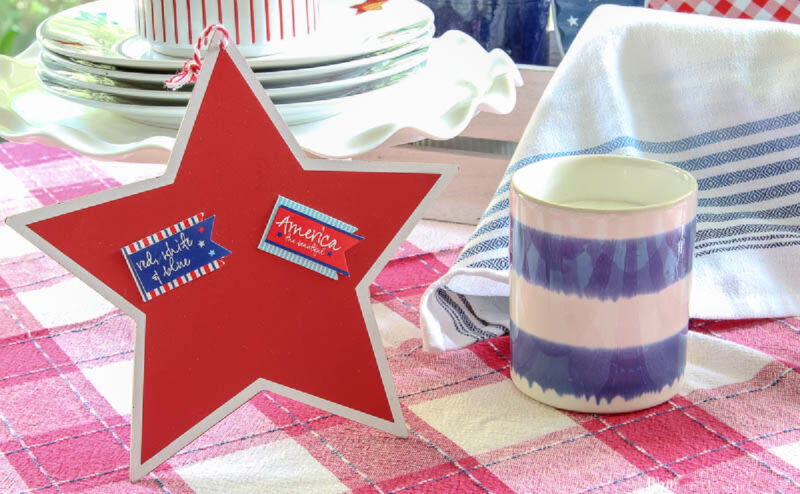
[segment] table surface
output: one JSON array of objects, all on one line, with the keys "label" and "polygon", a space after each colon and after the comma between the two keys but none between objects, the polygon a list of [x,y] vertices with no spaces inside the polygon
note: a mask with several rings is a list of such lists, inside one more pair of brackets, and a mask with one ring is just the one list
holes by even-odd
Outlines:
[{"label": "table surface", "polygon": [[[385,493],[403,491],[446,492],[800,492],[800,320],[692,321],[686,391],[663,405],[640,412],[608,416],[562,412],[537,403],[516,391],[509,378],[509,337],[494,338],[459,351],[431,355],[421,349],[418,305],[425,288],[449,268],[472,227],[438,222],[421,222],[371,286],[372,302],[411,436],[399,439],[267,392],[257,396],[136,485],[127,483],[134,325],[132,321],[0,222],[0,492],[338,492],[350,490]],[[68,151],[32,144],[0,143],[0,218],[156,175],[163,167],[92,161]]]}]

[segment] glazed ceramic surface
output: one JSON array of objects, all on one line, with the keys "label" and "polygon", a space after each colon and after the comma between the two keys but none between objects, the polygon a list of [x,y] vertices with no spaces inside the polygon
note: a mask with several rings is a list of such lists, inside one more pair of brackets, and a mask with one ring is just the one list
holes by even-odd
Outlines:
[{"label": "glazed ceramic surface", "polygon": [[[36,77],[44,90],[59,97],[88,107],[111,111],[136,122],[163,128],[175,129],[179,127],[185,113],[187,101],[162,101],[115,95],[110,93],[64,85],[60,82],[37,70]],[[377,93],[385,91],[395,84],[401,82],[419,68],[421,64],[405,71],[369,84],[363,84],[350,94],[315,100],[294,100],[290,103],[275,103],[278,112],[288,125],[293,126],[324,120],[340,113],[349,105],[357,105],[367,97],[373,97],[373,93]]]},{"label": "glazed ceramic surface", "polygon": [[[341,80],[383,71],[399,57],[429,48],[435,28],[431,25],[421,36],[405,43],[392,48],[344,62],[294,69],[257,71],[256,76],[265,88],[293,86]],[[65,57],[56,53],[45,50],[41,53],[41,58],[46,64],[55,65],[73,72],[90,74],[116,81],[131,83],[158,84],[162,86],[164,81],[174,74],[174,70],[158,72],[144,72],[119,68],[114,66],[89,62],[83,60]]]},{"label": "glazed ceramic surface", "polygon": [[[461,133],[478,110],[501,114],[510,113],[516,102],[516,87],[522,84],[521,74],[509,56],[498,49],[488,53],[473,39],[457,31],[450,31],[432,42],[425,67],[413,75],[392,86],[353,97],[343,98],[344,106],[299,103],[294,105],[278,105],[278,111],[289,121],[315,121],[290,126],[301,147],[318,156],[342,158],[364,153],[384,144],[411,142],[420,138],[449,139]],[[177,125],[184,112],[183,106],[173,107],[168,114],[160,116],[157,106],[124,107],[125,113],[117,112],[119,105],[88,106],[83,99],[65,99],[50,93],[39,84],[35,75],[41,49],[36,43],[16,58],[0,56],[0,72],[9,76],[0,78],[0,137],[16,141],[32,141],[72,149],[86,155],[109,160],[151,163],[167,161],[174,142],[175,130],[168,125]],[[319,113],[337,113],[329,119],[319,119]],[[127,109],[136,118],[141,122],[128,119]]]},{"label": "glazed ceramic surface", "polygon": [[267,0],[260,2],[233,0],[133,0],[137,34],[150,42],[156,51],[171,56],[185,57],[191,54],[197,36],[210,24],[223,24],[244,56],[257,56],[280,51],[287,42],[311,36],[322,22],[320,18],[319,0]]},{"label": "glazed ceramic surface", "polygon": [[538,400],[559,408],[585,412],[616,413],[648,408],[674,397],[685,369],[689,302],[698,185],[690,174],[670,165],[644,159],[616,156],[583,156],[552,159],[527,166],[514,174],[511,183],[511,295],[510,299],[512,378],[519,390]]},{"label": "glazed ceramic surface", "polygon": [[[327,0],[319,3],[320,15],[327,22],[314,35],[288,43],[276,54],[248,58],[248,64],[255,70],[307,67],[346,61],[396,47],[417,38],[429,29],[433,22],[433,13],[429,8],[415,0],[393,0],[385,4],[382,10],[356,15],[350,0]],[[187,58],[168,56],[153,49],[152,41],[137,36],[133,6],[127,2],[115,0],[101,0],[77,6],[54,15],[41,24],[37,30],[37,40],[48,50],[66,57],[117,67],[127,67],[139,70],[164,71],[179,71]]]},{"label": "glazed ceramic surface", "polygon": [[[51,62],[44,55],[37,69],[37,77],[44,86],[61,94],[65,91],[52,86],[77,90],[71,95],[95,101],[111,102],[110,96],[122,97],[141,104],[160,104],[161,102],[186,105],[191,95],[191,85],[176,92],[165,88],[163,82],[155,83],[134,83],[119,81],[106,77],[84,72],[72,70]],[[422,48],[417,51],[405,54],[380,65],[380,69],[353,77],[311,84],[273,88],[266,90],[275,104],[280,104],[327,100],[361,94],[393,84],[425,65],[427,48]]]}]

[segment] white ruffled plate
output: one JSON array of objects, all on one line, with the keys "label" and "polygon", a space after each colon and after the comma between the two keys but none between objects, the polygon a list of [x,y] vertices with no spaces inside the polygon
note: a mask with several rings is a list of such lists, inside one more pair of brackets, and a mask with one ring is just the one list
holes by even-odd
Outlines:
[{"label": "white ruffled plate", "polygon": [[[459,31],[450,31],[432,42],[427,66],[413,76],[393,86],[367,94],[356,103],[345,105],[339,114],[327,119],[290,127],[305,151],[324,157],[348,157],[369,151],[385,143],[409,141],[422,137],[448,139],[460,134],[479,109],[502,114],[510,112],[516,103],[516,87],[522,84],[521,77],[511,58],[499,49],[488,53],[474,40]],[[166,162],[174,142],[175,130],[135,122],[111,111],[92,108],[62,99],[41,89],[34,76],[40,47],[35,45],[16,58],[0,57],[0,136],[10,140],[30,141],[70,148],[87,155],[122,161],[145,162]]]}]

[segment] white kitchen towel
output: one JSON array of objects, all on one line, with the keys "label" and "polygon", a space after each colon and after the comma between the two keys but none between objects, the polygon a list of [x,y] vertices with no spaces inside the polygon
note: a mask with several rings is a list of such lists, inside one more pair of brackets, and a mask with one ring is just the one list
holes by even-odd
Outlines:
[{"label": "white kitchen towel", "polygon": [[449,273],[428,288],[421,301],[421,318],[425,347],[431,351],[458,348],[508,331],[509,233],[508,187],[512,172],[551,157],[579,154],[620,154],[645,157],[672,163],[695,174],[700,187],[691,306],[691,317],[719,319],[776,317],[800,314],[800,26],[772,22],[727,19],[606,5],[597,8],[584,25],[541,98],[507,171],[478,226]]}]

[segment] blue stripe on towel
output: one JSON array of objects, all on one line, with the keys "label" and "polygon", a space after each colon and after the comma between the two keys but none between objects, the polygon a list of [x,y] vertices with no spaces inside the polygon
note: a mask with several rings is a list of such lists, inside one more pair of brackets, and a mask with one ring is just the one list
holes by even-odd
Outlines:
[{"label": "blue stripe on towel", "polygon": [[497,202],[487,209],[483,216],[488,217],[498,212],[508,209],[510,203],[508,197],[507,197]]},{"label": "blue stripe on towel", "polygon": [[698,214],[697,219],[698,223],[705,222],[721,222],[744,219],[785,219],[794,218],[800,216],[800,204],[793,204],[772,209],[753,211],[737,211],[725,213],[714,213]]},{"label": "blue stripe on towel", "polygon": [[778,198],[800,193],[800,181],[794,181],[763,188],[722,196],[706,198],[702,198],[698,200],[698,207],[726,207],[757,203]]},{"label": "blue stripe on towel", "polygon": [[793,135],[724,151],[680,162],[672,163],[676,166],[688,171],[693,171],[705,169],[718,166],[729,163],[758,157],[795,148],[800,147],[800,135]]},{"label": "blue stripe on towel", "polygon": [[800,170],[800,159],[789,159],[768,164],[713,176],[697,180],[699,189],[705,191],[717,188],[724,187],[761,179],[768,178]]},{"label": "blue stripe on towel", "polygon": [[786,241],[782,242],[779,242],[767,244],[751,244],[731,246],[705,250],[694,257],[703,257],[707,255],[724,252],[744,250],[751,250],[756,249],[761,250],[765,250],[783,247],[788,247],[800,245],[800,241]]},{"label": "blue stripe on towel", "polygon": [[501,236],[482,241],[467,248],[461,254],[465,259],[481,253],[491,251],[500,248],[507,248],[509,245],[509,236],[506,235]]},{"label": "blue stripe on towel", "polygon": [[594,399],[598,403],[604,399],[610,402],[617,396],[629,400],[647,393],[658,393],[666,386],[673,385],[683,374],[686,362],[688,333],[688,325],[671,336],[661,341],[641,346],[607,349],[590,348],[556,343],[537,337],[519,328],[511,321],[511,344],[512,368],[518,375],[527,379],[529,384],[536,382],[544,391],[553,390],[560,396],[570,395],[589,400]]},{"label": "blue stripe on towel", "polygon": [[696,237],[696,242],[707,241],[707,240],[734,237],[734,236],[769,232],[785,232],[789,233],[800,232],[800,225],[768,224],[746,224],[720,228],[705,228],[698,231]]},{"label": "blue stripe on towel", "polygon": [[[465,305],[466,311],[451,297],[450,293],[442,289],[438,289],[435,293],[436,300],[439,304],[448,314],[454,322],[454,326],[457,332],[465,336],[472,337],[478,340],[485,339],[504,334],[508,330],[504,326],[498,325],[491,325],[477,317],[466,299],[463,295],[457,295],[461,302]],[[485,326],[494,326],[500,331],[493,333],[485,330],[476,325],[473,318]]]},{"label": "blue stripe on towel", "polygon": [[503,271],[510,269],[510,262],[507,256],[505,256],[500,258],[486,259],[474,262],[467,267],[471,268],[492,269],[494,270]]},{"label": "blue stripe on towel", "polygon": [[720,240],[714,240],[695,245],[695,251],[718,247],[724,245],[728,245],[746,242],[762,242],[781,239],[783,241],[787,241],[784,239],[800,240],[800,234],[795,233],[795,234],[788,233],[786,234],[778,234],[754,236],[747,236],[735,238],[731,238]]},{"label": "blue stripe on towel", "polygon": [[484,234],[495,231],[501,229],[507,229],[509,225],[509,220],[508,216],[503,216],[487,223],[485,225],[479,226],[473,234],[473,239]]}]

